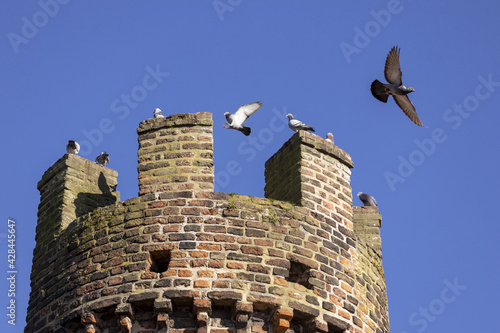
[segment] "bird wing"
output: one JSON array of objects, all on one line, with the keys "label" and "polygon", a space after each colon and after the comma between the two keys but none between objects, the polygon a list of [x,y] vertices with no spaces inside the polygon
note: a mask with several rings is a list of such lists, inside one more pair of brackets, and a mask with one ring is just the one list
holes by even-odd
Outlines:
[{"label": "bird wing", "polygon": [[414,106],[407,95],[393,95],[394,99],[396,103],[402,110],[413,122],[419,126],[423,126],[417,114]]},{"label": "bird wing", "polygon": [[257,110],[261,108],[262,104],[261,100],[260,102],[255,102],[244,105],[241,106],[233,115],[232,120],[232,124],[241,126],[244,122],[245,123],[249,116],[256,112]]},{"label": "bird wing", "polygon": [[290,119],[289,122],[290,126],[292,126],[294,128],[301,128],[307,125],[304,124],[304,123],[296,119]]},{"label": "bird wing", "polygon": [[387,81],[390,83],[401,85],[402,83],[402,72],[400,66],[399,56],[400,50],[397,46],[394,46],[389,53],[386,60],[384,71],[384,75]]}]

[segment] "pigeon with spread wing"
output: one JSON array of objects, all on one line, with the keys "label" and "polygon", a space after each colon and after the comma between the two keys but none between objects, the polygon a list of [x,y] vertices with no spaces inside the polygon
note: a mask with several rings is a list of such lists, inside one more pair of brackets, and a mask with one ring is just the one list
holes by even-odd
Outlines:
[{"label": "pigeon with spread wing", "polygon": [[399,58],[400,50],[397,46],[394,46],[389,53],[386,59],[384,73],[385,78],[389,83],[385,84],[377,80],[373,81],[371,85],[371,94],[380,101],[386,103],[390,94],[392,95],[396,103],[402,110],[413,122],[419,126],[423,126],[417,114],[414,106],[407,95],[412,92],[415,92],[415,89],[411,87],[406,87],[402,82],[402,71],[401,71]]},{"label": "pigeon with spread wing", "polygon": [[233,114],[227,112],[223,113],[227,120],[223,126],[224,128],[229,129],[233,129],[237,130],[241,132],[247,136],[251,134],[251,129],[243,125],[248,119],[251,115],[255,113],[262,105],[262,101],[250,103],[249,104],[243,105]]}]

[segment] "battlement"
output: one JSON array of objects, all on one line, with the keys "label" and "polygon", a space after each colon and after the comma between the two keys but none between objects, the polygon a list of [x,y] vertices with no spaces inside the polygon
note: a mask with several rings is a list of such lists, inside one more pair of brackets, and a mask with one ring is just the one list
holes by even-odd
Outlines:
[{"label": "battlement", "polygon": [[117,172],[73,155],[66,155],[45,173],[38,185],[41,195],[35,253],[31,278],[31,291],[25,332],[279,332],[389,332],[386,290],[382,265],[380,234],[380,216],[376,207],[352,207],[350,176],[353,164],[348,154],[316,135],[300,131],[294,134],[266,164],[265,198],[214,192],[214,176],[212,122],[211,113],[196,113],[144,120],[139,126],[138,176],[139,196],[120,203],[116,185]]}]

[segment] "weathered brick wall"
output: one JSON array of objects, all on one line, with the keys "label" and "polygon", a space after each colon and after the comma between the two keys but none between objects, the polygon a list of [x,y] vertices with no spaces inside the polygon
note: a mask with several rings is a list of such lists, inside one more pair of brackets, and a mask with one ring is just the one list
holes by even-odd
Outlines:
[{"label": "weathered brick wall", "polygon": [[349,179],[350,173],[347,155],[334,146],[323,146],[323,139],[301,132],[293,136],[287,144],[300,153],[296,161],[306,158],[299,172],[303,174],[298,198],[305,206],[296,206],[272,197],[267,199],[213,192],[213,173],[212,122],[210,113],[200,113],[192,115],[176,115],[163,119],[151,119],[141,123],[139,130],[139,197],[97,209],[74,220],[53,240],[50,250],[55,259],[52,271],[39,271],[32,273],[32,286],[26,332],[246,332],[388,332],[387,301],[381,259],[367,242],[355,234],[357,210],[353,215]]},{"label": "weathered brick wall", "polygon": [[[39,219],[44,225],[38,224],[37,228],[46,227],[51,232],[57,233],[59,229],[63,229],[77,217],[92,211],[96,208],[106,206],[120,200],[119,194],[116,190],[118,173],[114,170],[106,168],[79,156],[67,153],[45,172],[37,186],[41,196],[38,212]],[[37,230],[37,237],[44,233],[40,230]],[[53,222],[50,226],[45,223]]]},{"label": "weathered brick wall", "polygon": [[[52,313],[48,305],[54,298],[63,303],[61,296],[63,294],[62,289],[67,282],[59,278],[59,274],[63,273],[60,267],[66,264],[64,244],[60,240],[68,235],[74,227],[73,221],[78,217],[93,211],[97,208],[109,205],[119,200],[119,194],[116,190],[118,172],[111,169],[106,168],[76,155],[66,154],[47,170],[38,184],[41,197],[38,212],[38,221],[36,229],[36,244],[33,254],[33,264],[31,274],[31,286],[30,303],[28,309],[28,318],[33,317],[37,320],[42,317],[50,316],[54,317],[57,312]],[[40,323],[40,327],[45,326]]]},{"label": "weathered brick wall", "polygon": [[381,222],[381,216],[378,211],[378,207],[374,206],[369,206],[365,207],[353,207],[354,214],[353,218],[354,226],[354,230],[357,236],[361,238],[366,244],[370,248],[374,251],[381,260],[382,256],[382,250],[380,234]]},{"label": "weathered brick wall", "polygon": [[266,181],[265,192],[265,197],[286,201],[309,208],[328,217],[332,217],[352,230],[352,193],[350,185],[351,169],[354,165],[349,155],[336,146],[311,133],[304,131],[299,131],[290,138],[277,153],[272,156],[266,163],[265,176]]},{"label": "weathered brick wall", "polygon": [[374,332],[378,332],[380,328],[383,332],[385,328],[389,329],[388,307],[387,294],[384,271],[382,265],[382,253],[380,233],[381,221],[381,216],[378,211],[378,207],[353,207],[354,229],[357,238],[356,251],[356,288],[355,295],[364,304],[357,309],[359,314]]},{"label": "weathered brick wall", "polygon": [[187,196],[201,191],[214,192],[213,138],[212,131],[213,124],[210,113],[196,113],[194,114],[178,114],[163,118],[149,119],[142,122],[137,130],[139,137],[138,166],[140,196],[146,195],[146,199],[163,198],[168,192],[170,196],[184,192]]}]

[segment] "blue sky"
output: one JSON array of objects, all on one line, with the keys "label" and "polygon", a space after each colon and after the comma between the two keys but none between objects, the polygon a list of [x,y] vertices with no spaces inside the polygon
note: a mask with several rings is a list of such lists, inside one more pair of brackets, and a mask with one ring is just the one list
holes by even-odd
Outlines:
[{"label": "blue sky", "polygon": [[[94,1],[44,0],[37,2],[3,1],[0,5],[1,96],[3,145],[0,240],[0,273],[0,298],[4,314],[0,316],[1,331],[22,332],[25,322],[39,195],[36,186],[44,171],[63,155],[68,138],[82,142],[82,154],[91,159],[105,149],[111,156],[109,167],[119,171],[119,189],[123,200],[137,196],[137,125],[159,107],[166,115],[189,112],[213,112],[214,124],[216,190],[263,197],[265,161],[293,134],[284,124],[286,112],[313,126],[320,137],[332,131],[337,145],[350,154],[355,164],[352,173],[353,194],[362,191],[376,196],[382,216],[382,241],[392,332],[497,332],[495,319],[500,311],[500,228],[496,209],[499,185],[500,101],[500,3],[496,1],[268,1],[223,0],[217,1]],[[400,47],[404,84],[416,88],[410,97],[426,129],[414,125],[390,99],[385,105],[371,96],[369,86],[374,79],[382,80],[385,57],[394,44]],[[8,219],[16,220],[16,327],[7,323],[8,288],[7,243]],[[250,137],[222,128],[224,111],[234,112],[241,104],[262,100],[264,105],[247,123],[253,131]]]}]

